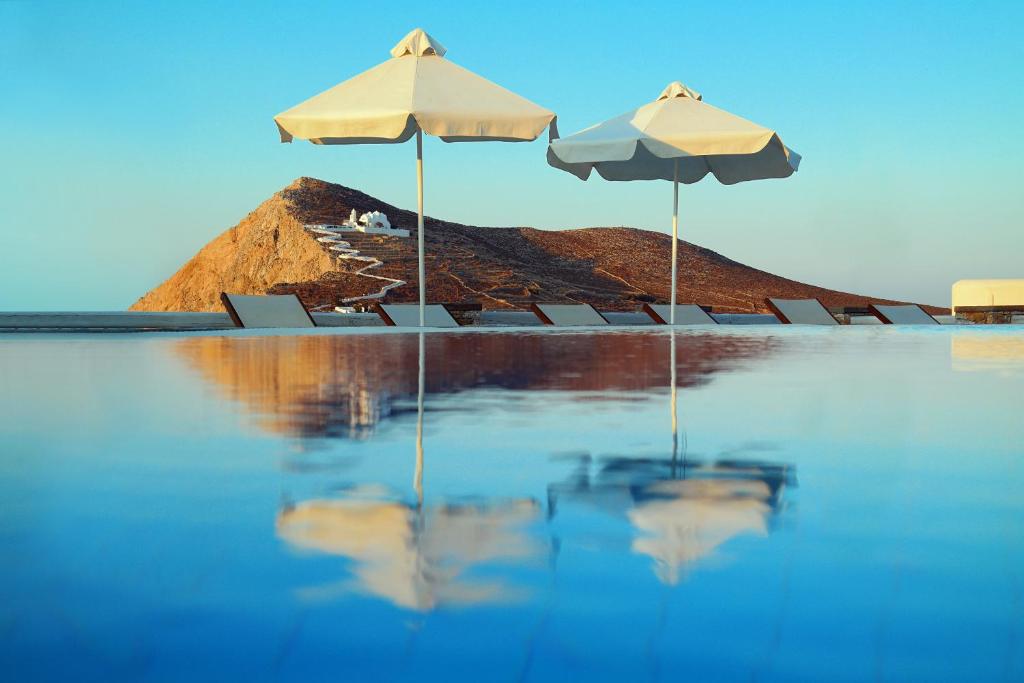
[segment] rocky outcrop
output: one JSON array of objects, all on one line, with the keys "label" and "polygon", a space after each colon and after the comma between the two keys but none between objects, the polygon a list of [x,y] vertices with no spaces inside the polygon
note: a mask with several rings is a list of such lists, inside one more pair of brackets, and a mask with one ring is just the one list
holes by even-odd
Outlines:
[{"label": "rocky outcrop", "polygon": [[303,227],[283,191],[267,200],[234,227],[223,233],[205,246],[168,280],[139,299],[130,309],[142,311],[222,311],[219,295],[222,291],[245,294],[264,294],[276,283],[318,280],[336,269],[335,260]]},{"label": "rocky outcrop", "polygon": [[[416,215],[347,187],[302,177],[269,199],[237,225],[210,242],[172,277],[131,306],[133,310],[220,311],[219,293],[296,293],[310,308],[331,308],[347,299],[380,291],[380,281],[357,274],[365,262],[339,260],[305,225],[342,223],[354,211],[383,210],[395,227],[410,228],[414,234],[409,238],[352,233],[344,238],[361,253],[384,262],[372,274],[407,282],[387,292],[387,301],[411,302],[417,299]],[[427,286],[430,301],[479,302],[487,309],[527,307],[533,301],[588,302],[609,310],[635,309],[640,303],[669,300],[671,238],[663,233],[620,227],[553,231],[516,227],[475,227],[426,217],[425,239]],[[678,301],[713,305],[718,312],[765,312],[764,297],[802,298],[817,297],[829,306],[863,306],[888,300],[826,289],[784,278],[735,262],[718,253],[681,241]]]}]

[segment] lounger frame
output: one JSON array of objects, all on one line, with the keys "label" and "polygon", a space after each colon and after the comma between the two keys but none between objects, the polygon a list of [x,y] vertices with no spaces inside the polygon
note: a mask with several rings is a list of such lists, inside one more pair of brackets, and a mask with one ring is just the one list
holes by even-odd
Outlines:
[{"label": "lounger frame", "polygon": [[[530,307],[531,311],[546,325],[560,327],[572,327],[577,325],[558,325],[545,314],[540,307],[543,303],[539,305],[533,302]],[[593,305],[585,303],[577,304],[566,304],[553,302],[549,305],[567,305],[588,307],[600,318],[608,325],[608,321]],[[585,325],[580,325],[577,327],[585,327]]]},{"label": "lounger frame", "polygon": [[[918,324],[916,323],[895,323],[885,315],[882,311],[877,308],[875,304],[869,304],[868,308],[869,312],[877,318],[884,324],[890,325],[895,324],[899,325],[908,324]],[[927,316],[937,325],[942,324],[918,304],[900,304],[900,306],[904,306],[915,307]]]},{"label": "lounger frame", "polygon": [[[273,328],[247,328],[244,324],[226,292],[220,292],[220,299],[232,321],[237,328],[248,329],[275,329]],[[309,320],[312,327],[317,327],[316,321],[313,318],[308,309],[298,296],[294,294],[288,294],[284,295],[264,295],[267,296],[290,296],[294,298],[302,309]],[[253,296],[251,295],[238,295],[241,296]]]},{"label": "lounger frame", "polygon": [[[794,323],[788,319],[785,315],[772,301],[770,297],[766,297],[765,302],[770,311],[784,324],[809,324],[807,323]],[[841,324],[827,307],[816,297],[801,299],[795,299],[796,301],[805,300],[815,300],[821,307],[832,319],[836,325]],[[812,325],[817,323],[808,323]]]},{"label": "lounger frame", "polygon": [[[668,320],[664,319],[650,303],[644,303],[642,309],[656,324],[666,325],[670,324]],[[695,304],[677,304],[677,306],[694,306],[702,311],[708,319],[708,322],[694,323],[676,323],[677,326],[681,325],[720,324],[711,315],[709,310],[705,310],[711,307],[706,307]]]},{"label": "lounger frame", "polygon": [[[409,327],[407,326],[399,325],[387,312],[384,307],[386,305],[407,305],[414,308],[418,304],[377,304],[374,309],[384,322],[386,326],[393,327]],[[453,315],[446,304],[427,304],[426,307],[437,306],[444,310],[446,314],[450,317],[455,324],[455,327],[460,327],[462,326]],[[436,328],[439,329],[452,329],[449,327],[445,328]],[[428,324],[427,327],[433,327]]]}]

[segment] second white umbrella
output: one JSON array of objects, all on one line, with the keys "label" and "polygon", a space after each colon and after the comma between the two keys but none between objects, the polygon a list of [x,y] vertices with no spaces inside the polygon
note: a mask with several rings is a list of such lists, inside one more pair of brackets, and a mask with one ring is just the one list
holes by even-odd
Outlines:
[{"label": "second white umbrella", "polygon": [[700,94],[676,81],[667,86],[655,101],[565,138],[550,141],[547,157],[550,165],[573,174],[586,181],[593,169],[606,180],[671,180],[674,184],[673,202],[671,299],[670,324],[675,323],[678,259],[678,183],[695,183],[710,173],[725,185],[749,180],[787,177],[797,170],[801,157],[785,146],[776,132],[707,104]]}]

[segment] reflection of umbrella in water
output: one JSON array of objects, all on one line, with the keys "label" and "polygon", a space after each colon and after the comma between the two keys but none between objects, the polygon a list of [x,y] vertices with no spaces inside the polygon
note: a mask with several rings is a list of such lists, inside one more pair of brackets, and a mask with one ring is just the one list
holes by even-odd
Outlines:
[{"label": "reflection of umbrella in water", "polygon": [[386,599],[400,607],[424,612],[443,604],[463,605],[502,602],[516,597],[514,589],[499,581],[479,582],[461,577],[475,565],[498,561],[523,560],[542,555],[544,548],[523,529],[540,516],[537,502],[527,499],[460,505],[423,505],[423,427],[425,354],[423,333],[419,334],[418,411],[414,481],[416,504],[362,497],[357,489],[347,499],[307,501],[281,510],[277,519],[277,534],[295,547],[352,558],[356,563],[353,582],[337,587],[344,591],[354,589]]},{"label": "reflection of umbrella in water", "polygon": [[430,610],[442,604],[464,605],[500,602],[516,597],[512,588],[499,581],[471,581],[461,576],[475,565],[490,562],[528,559],[544,552],[542,547],[521,529],[539,516],[539,508],[534,500],[516,500],[494,505],[443,505],[424,508],[389,501],[349,499],[308,501],[280,511],[277,521],[277,534],[294,547],[351,558],[356,562],[352,581],[338,587],[343,591],[356,590],[387,599],[397,606],[418,611]]},{"label": "reflection of umbrella in water", "polygon": [[[627,512],[628,519],[642,535],[633,540],[632,550],[655,558],[657,576],[667,584],[678,583],[680,569],[710,555],[721,545],[732,538],[743,534],[768,535],[767,518],[778,501],[786,470],[754,462],[745,467],[742,463],[725,462],[710,466],[686,467],[685,435],[680,476],[677,392],[676,342],[674,327],[670,332],[670,399],[672,446],[672,458],[668,473],[671,479],[652,479],[633,492],[635,503]],[[650,463],[639,462],[641,471]]]},{"label": "reflection of umbrella in water", "polygon": [[785,487],[796,483],[790,466],[759,461],[724,459],[708,463],[689,461],[681,469],[676,462],[666,460],[619,457],[605,460],[596,474],[591,474],[589,457],[582,462],[582,468],[570,481],[549,486],[550,509],[554,511],[560,501],[585,503],[616,515],[625,515],[637,532],[631,546],[633,551],[650,556],[656,561],[655,574],[665,583],[676,584],[683,570],[712,555],[726,541],[742,535],[767,535],[770,517],[778,511]]},{"label": "reflection of umbrella in water", "polygon": [[733,538],[744,534],[767,535],[767,517],[771,511],[769,487],[763,481],[749,480],[684,479],[658,482],[646,491],[656,498],[638,504],[627,513],[630,521],[642,535],[633,540],[632,550],[650,556],[656,561],[656,574],[664,583],[678,584],[680,569],[711,555],[720,545]]},{"label": "reflection of umbrella in water", "polygon": [[678,433],[677,398],[677,371],[676,348],[675,329],[673,326],[670,330],[670,393],[671,426],[672,438],[672,454],[673,462],[677,461],[678,455],[679,440]]}]

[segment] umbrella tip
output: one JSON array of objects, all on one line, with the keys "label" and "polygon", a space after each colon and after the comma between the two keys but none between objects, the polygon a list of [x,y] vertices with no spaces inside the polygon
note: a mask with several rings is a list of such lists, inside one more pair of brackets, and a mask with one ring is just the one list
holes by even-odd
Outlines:
[{"label": "umbrella tip", "polygon": [[420,28],[415,28],[406,35],[391,51],[392,56],[397,58],[409,55],[415,56],[434,55],[442,58],[446,52],[446,48],[438,41]]},{"label": "umbrella tip", "polygon": [[658,98],[658,100],[670,99],[680,97],[688,97],[700,101],[702,100],[702,95],[696,91],[689,88],[677,80],[667,85]]}]

